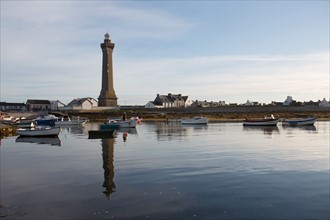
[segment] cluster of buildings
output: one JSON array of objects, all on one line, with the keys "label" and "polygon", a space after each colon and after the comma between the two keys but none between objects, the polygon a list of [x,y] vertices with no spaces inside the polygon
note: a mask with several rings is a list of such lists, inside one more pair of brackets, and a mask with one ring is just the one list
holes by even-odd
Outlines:
[{"label": "cluster of buildings", "polygon": [[[289,95],[284,102],[276,102],[274,101],[269,104],[262,104],[258,102],[252,102],[247,99],[247,102],[242,104],[232,103],[226,104],[225,101],[206,101],[208,100],[200,101],[197,100],[193,101],[186,96],[184,96],[181,94],[176,94],[168,93],[167,95],[163,95],[157,94],[154,101],[149,101],[146,105],[142,106],[134,106],[132,107],[147,108],[209,108],[213,107],[236,106],[302,106],[325,107],[330,108],[330,103],[325,98],[316,102],[312,101],[299,102],[295,100]],[[77,98],[66,104],[58,100],[53,101],[47,100],[43,100],[29,99],[24,103],[14,103],[0,102],[0,111],[36,111],[45,110],[49,111],[76,110],[94,110],[103,109],[98,105],[98,101],[96,99],[89,97],[84,98]],[[118,109],[121,106],[117,106]]]},{"label": "cluster of buildings", "polygon": [[98,101],[93,98],[89,97],[85,98],[78,98],[71,101],[70,103],[66,104],[58,100],[52,101],[48,100],[30,99],[27,100],[26,103],[14,103],[0,102],[0,110],[3,111],[41,111],[45,110],[49,111],[64,110],[91,110],[96,107],[98,106]]}]

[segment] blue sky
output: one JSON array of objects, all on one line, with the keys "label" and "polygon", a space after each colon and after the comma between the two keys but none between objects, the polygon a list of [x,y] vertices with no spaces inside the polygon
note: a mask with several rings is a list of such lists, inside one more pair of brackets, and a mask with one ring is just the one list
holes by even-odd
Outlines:
[{"label": "blue sky", "polygon": [[37,99],[59,100],[66,103],[77,97],[89,97],[98,98],[101,88],[101,72],[102,54],[100,46],[107,31],[115,45],[113,56],[114,66],[114,85],[119,105],[145,104],[155,98],[157,94],[178,93],[189,96],[191,100],[225,101],[229,103],[244,103],[248,100],[268,103],[272,101],[284,101],[288,95],[299,101],[317,100],[325,98],[329,100],[330,85],[329,74],[329,1],[5,1],[1,0],[1,101],[14,102],[25,102],[28,98]]}]

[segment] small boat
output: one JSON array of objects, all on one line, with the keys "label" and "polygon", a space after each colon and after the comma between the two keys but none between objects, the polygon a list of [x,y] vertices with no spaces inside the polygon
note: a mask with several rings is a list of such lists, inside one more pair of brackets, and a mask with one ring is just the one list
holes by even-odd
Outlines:
[{"label": "small boat", "polygon": [[119,128],[135,128],[138,123],[140,123],[140,121],[137,117],[133,117],[127,120],[119,119],[110,119],[106,122],[105,123],[103,126],[110,126],[114,125],[112,126],[118,125]]},{"label": "small boat", "polygon": [[306,125],[310,126],[315,124],[316,118],[314,117],[309,117],[307,118],[291,119],[284,119],[282,122],[282,126],[308,126]]},{"label": "small boat", "polygon": [[58,136],[58,135],[60,132],[60,128],[58,127],[41,127],[39,126],[34,128],[28,129],[23,129],[21,128],[16,130],[16,134],[22,136],[35,136],[33,137],[40,136]]},{"label": "small boat", "polygon": [[55,126],[55,122],[58,121],[58,117],[54,116],[56,115],[49,114],[45,116],[43,116],[37,117],[35,120],[37,125],[40,126],[38,125],[51,126]]},{"label": "small boat", "polygon": [[245,119],[243,122],[243,126],[277,126],[277,124],[279,120],[279,118],[275,118],[272,114],[270,117],[259,118],[255,118]]},{"label": "small boat", "polygon": [[78,116],[77,118],[72,118],[72,119],[69,117],[63,117],[59,120],[54,122],[56,126],[67,125],[81,125],[86,123],[87,121],[87,119],[82,119]]},{"label": "small boat", "polygon": [[105,129],[101,130],[92,130],[88,131],[89,135],[88,139],[96,139],[109,138],[113,138],[115,136],[116,132],[116,130],[112,129]]},{"label": "small boat", "polygon": [[19,122],[19,118],[14,117],[9,115],[3,115],[5,116],[1,116],[1,122],[4,124],[10,125],[14,125],[18,120]]},{"label": "small boat", "polygon": [[193,118],[189,118],[181,119],[181,124],[184,125],[192,125],[203,124],[207,124],[209,120],[208,119],[207,117],[202,117],[196,116]]}]

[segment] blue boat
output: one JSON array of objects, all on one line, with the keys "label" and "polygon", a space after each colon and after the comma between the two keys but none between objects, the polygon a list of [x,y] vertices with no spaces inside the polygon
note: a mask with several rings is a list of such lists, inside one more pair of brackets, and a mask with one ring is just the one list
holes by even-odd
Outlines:
[{"label": "blue boat", "polygon": [[119,124],[112,124],[104,123],[106,124],[101,124],[100,126],[100,130],[115,130],[119,128]]},{"label": "blue boat", "polygon": [[58,121],[58,118],[55,116],[51,114],[47,114],[49,115],[43,116],[38,117],[35,119],[36,125],[41,126],[55,126],[55,122]]},{"label": "blue boat", "polygon": [[314,117],[307,117],[309,118],[297,119],[284,119],[282,122],[282,126],[301,126],[314,125],[314,124],[316,120],[316,118]]}]

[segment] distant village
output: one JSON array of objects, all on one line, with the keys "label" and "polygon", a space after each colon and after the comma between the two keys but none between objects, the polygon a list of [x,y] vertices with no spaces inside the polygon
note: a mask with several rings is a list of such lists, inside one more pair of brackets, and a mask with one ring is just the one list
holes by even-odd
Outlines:
[{"label": "distant village", "polygon": [[231,106],[303,106],[310,106],[324,108],[330,108],[330,102],[325,99],[316,101],[303,101],[303,102],[294,100],[291,96],[287,96],[287,98],[282,102],[273,101],[267,104],[248,100],[244,103],[239,104],[237,103],[227,103],[224,101],[211,101],[203,100],[205,101],[196,100],[194,101],[188,98],[188,96],[184,96],[180,94],[176,94],[168,93],[167,95],[163,95],[157,94],[154,100],[149,102],[144,105],[122,106],[107,108],[98,106],[98,102],[96,99],[89,97],[81,98],[77,98],[66,104],[58,100],[50,100],[28,99],[26,103],[4,102],[0,102],[0,111],[40,111],[44,110],[51,111],[61,111],[84,110],[100,110],[109,109],[132,108],[145,108],[149,109],[156,108],[213,108]]}]

